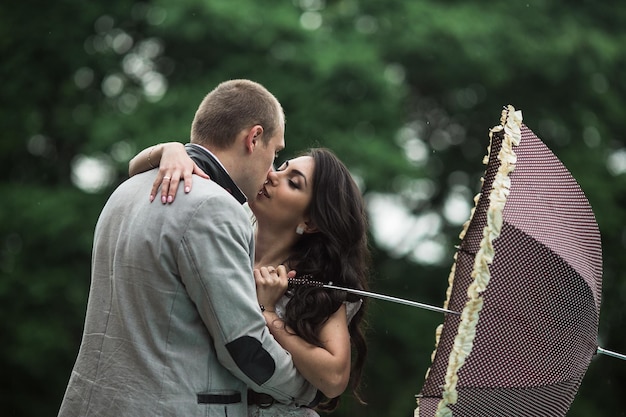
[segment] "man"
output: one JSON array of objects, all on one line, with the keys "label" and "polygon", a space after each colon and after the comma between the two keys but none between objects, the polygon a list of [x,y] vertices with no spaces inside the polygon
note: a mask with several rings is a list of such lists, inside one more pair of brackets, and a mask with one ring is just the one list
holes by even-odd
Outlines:
[{"label": "man", "polygon": [[284,148],[284,114],[279,102],[262,85],[246,80],[233,80],[222,83],[207,95],[199,107],[192,123],[190,153],[196,162],[212,179],[194,182],[194,192],[184,195],[176,205],[151,204],[144,196],[157,174],[154,170],[132,177],[117,188],[105,206],[96,225],[92,265],[92,280],[82,343],[58,416],[247,416],[248,387],[282,402],[308,405],[314,400],[316,390],[298,374],[288,354],[270,336],[257,301],[253,276],[253,232],[248,214],[241,205],[261,188],[277,152]]}]

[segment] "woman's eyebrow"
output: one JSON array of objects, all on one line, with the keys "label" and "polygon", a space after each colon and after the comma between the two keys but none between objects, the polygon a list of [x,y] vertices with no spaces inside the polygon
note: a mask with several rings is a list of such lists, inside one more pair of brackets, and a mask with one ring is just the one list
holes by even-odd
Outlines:
[{"label": "woman's eyebrow", "polygon": [[[306,186],[308,186],[307,179],[304,173],[301,171],[297,169],[293,169],[291,172],[302,177],[304,181]],[[289,162],[288,160],[283,163],[284,167],[285,171],[289,166]]]}]

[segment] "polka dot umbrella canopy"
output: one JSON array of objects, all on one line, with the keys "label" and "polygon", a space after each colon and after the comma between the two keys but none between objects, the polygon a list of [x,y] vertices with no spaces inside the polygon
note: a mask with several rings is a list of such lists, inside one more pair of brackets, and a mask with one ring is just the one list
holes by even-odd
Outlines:
[{"label": "polka dot umbrella canopy", "polygon": [[569,409],[597,347],[597,330],[601,298],[602,255],[600,235],[592,209],[577,182],[558,159],[522,121],[522,113],[509,106],[502,111],[501,123],[490,131],[491,143],[484,161],[487,165],[481,191],[475,200],[476,205],[461,234],[461,240],[450,275],[445,307],[462,315],[447,314],[437,333],[433,361],[417,401],[416,417],[435,416],[564,416]]}]

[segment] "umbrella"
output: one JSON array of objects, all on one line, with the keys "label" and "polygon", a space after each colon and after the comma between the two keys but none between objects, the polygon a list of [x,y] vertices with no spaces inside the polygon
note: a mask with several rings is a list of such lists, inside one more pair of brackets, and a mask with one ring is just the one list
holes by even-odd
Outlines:
[{"label": "umbrella", "polygon": [[564,416],[570,407],[589,364],[597,349],[597,330],[601,297],[602,256],[600,234],[591,208],[579,185],[559,160],[523,122],[521,112],[508,105],[502,112],[501,123],[490,131],[491,143],[484,161],[486,165],[481,191],[477,196],[470,220],[465,224],[450,275],[445,307],[462,315],[446,314],[442,325],[438,328],[431,366],[417,400],[416,416]]}]

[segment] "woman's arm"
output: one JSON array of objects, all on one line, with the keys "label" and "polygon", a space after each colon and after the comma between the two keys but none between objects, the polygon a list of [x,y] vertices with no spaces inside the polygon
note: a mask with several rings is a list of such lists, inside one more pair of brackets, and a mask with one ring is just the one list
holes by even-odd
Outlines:
[{"label": "woman's arm", "polygon": [[347,320],[346,308],[344,304],[326,321],[321,330],[319,336],[322,346],[316,346],[307,342],[285,326],[284,322],[279,318],[275,311],[275,303],[285,291],[287,287],[287,274],[284,266],[280,266],[275,269],[263,267],[254,271],[255,280],[257,285],[257,295],[263,311],[269,330],[274,337],[285,349],[291,353],[294,363],[299,372],[312,384],[321,391],[329,398],[337,397],[344,392],[349,382],[351,361],[350,339]]},{"label": "woman's arm", "polygon": [[343,304],[328,320],[321,329],[320,336],[322,347],[312,345],[301,338],[285,327],[285,323],[272,311],[267,310],[263,313],[271,333],[283,348],[291,353],[294,363],[299,372],[312,384],[321,391],[329,398],[337,397],[344,392],[349,382],[351,354],[350,349],[350,340],[346,315],[346,308]]},{"label": "woman's arm", "polygon": [[164,144],[160,143],[144,149],[129,161],[129,178],[135,175],[158,167],[159,165]]},{"label": "woman's arm", "polygon": [[143,150],[132,159],[129,163],[129,176],[131,176],[159,167],[159,171],[150,192],[150,201],[154,200],[159,187],[161,187],[161,199],[162,203],[170,203],[174,201],[180,179],[183,178],[185,186],[185,192],[187,193],[191,190],[192,182],[192,175],[195,174],[207,179],[210,177],[200,169],[187,154],[183,144],[178,142],[169,142],[155,145]]}]

